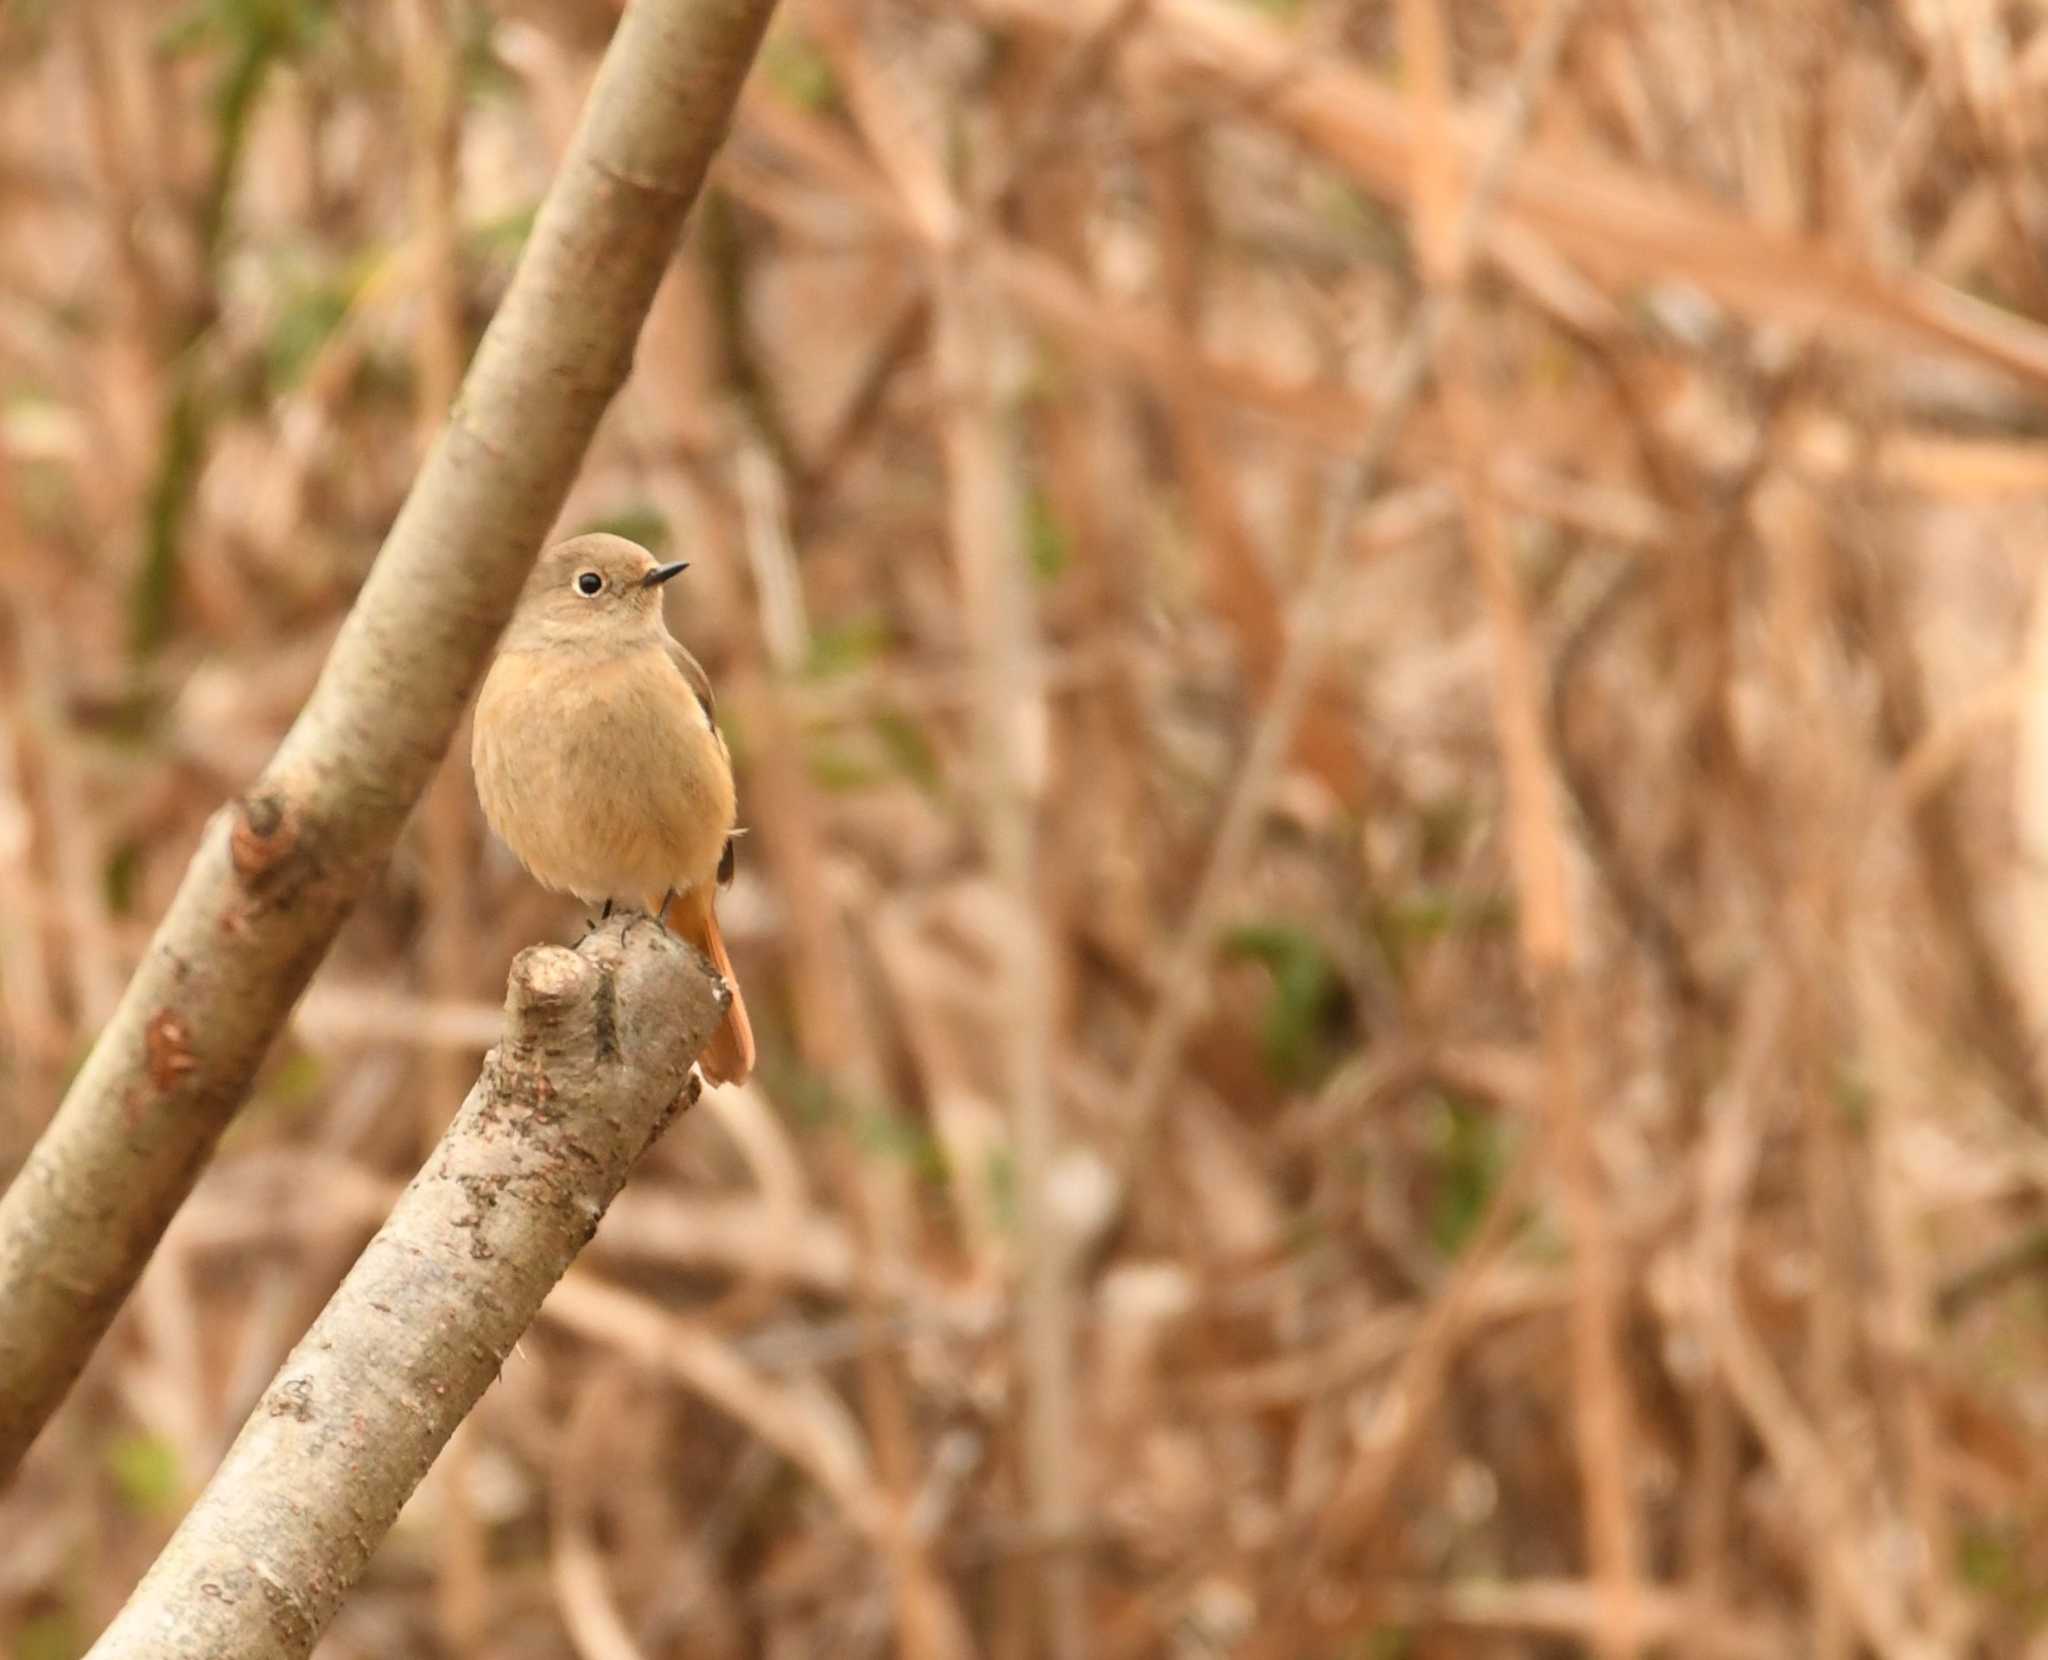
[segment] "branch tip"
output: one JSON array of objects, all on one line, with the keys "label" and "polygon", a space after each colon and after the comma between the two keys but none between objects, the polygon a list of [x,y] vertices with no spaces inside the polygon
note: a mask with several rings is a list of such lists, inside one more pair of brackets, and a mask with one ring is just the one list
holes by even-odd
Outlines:
[{"label": "branch tip", "polygon": [[577,952],[554,944],[527,947],[516,956],[511,971],[507,1009],[508,1020],[516,1028],[525,1028],[527,1017],[567,1005],[579,997],[589,979],[599,971],[597,965]]}]

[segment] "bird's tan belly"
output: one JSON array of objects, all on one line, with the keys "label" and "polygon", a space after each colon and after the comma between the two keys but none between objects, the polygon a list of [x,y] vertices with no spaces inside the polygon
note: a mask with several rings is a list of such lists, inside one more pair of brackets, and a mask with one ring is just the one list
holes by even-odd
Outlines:
[{"label": "bird's tan belly", "polygon": [[538,881],[592,903],[613,900],[652,906],[669,890],[685,891],[711,881],[735,818],[730,763],[693,694],[664,658],[651,654],[561,670],[524,655],[501,656],[480,697],[473,757],[480,800],[493,827]]}]

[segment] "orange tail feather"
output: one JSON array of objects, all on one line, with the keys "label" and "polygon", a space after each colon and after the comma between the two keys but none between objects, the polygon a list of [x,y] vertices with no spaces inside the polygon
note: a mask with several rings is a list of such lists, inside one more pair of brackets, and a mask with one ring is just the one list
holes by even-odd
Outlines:
[{"label": "orange tail feather", "polygon": [[677,932],[703,952],[732,991],[732,1000],[721,1024],[699,1058],[706,1080],[715,1084],[744,1082],[753,1070],[756,1058],[755,1044],[744,1000],[716,918],[709,886],[677,897],[668,919]]}]

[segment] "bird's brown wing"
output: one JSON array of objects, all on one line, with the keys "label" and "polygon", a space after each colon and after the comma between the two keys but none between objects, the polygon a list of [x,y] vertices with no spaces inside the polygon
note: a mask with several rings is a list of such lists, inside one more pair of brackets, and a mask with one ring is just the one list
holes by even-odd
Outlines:
[{"label": "bird's brown wing", "polygon": [[716,728],[715,697],[709,680],[703,668],[688,649],[671,637],[665,644],[671,661],[691,688],[715,732]]},{"label": "bird's brown wing", "polygon": [[[714,734],[723,746],[722,736],[717,731],[715,696],[707,674],[691,652],[672,637],[666,642],[670,659],[691,689],[703,709]],[[728,836],[720,861],[715,880],[720,887],[730,885],[735,871],[735,836]]]}]

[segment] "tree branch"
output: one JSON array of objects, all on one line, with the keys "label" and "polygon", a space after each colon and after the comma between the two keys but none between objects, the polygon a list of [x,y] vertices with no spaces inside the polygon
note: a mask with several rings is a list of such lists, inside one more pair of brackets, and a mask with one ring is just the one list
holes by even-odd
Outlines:
[{"label": "tree branch", "polygon": [[508,989],[506,1033],[439,1146],[259,1401],[209,1486],[91,1654],[97,1660],[206,1656],[227,1660],[284,1660],[307,1655],[441,1448],[484,1391],[643,1153],[697,1090],[689,1069],[732,996],[694,951],[640,917],[612,920],[578,948],[530,947],[515,960]]},{"label": "tree branch", "polygon": [[0,1480],[6,1477],[84,1365],[243,1098],[255,1068],[434,771],[604,409],[629,369],[635,337],[764,28],[774,0],[641,1],[627,8],[505,300],[482,343],[457,405],[394,525],[306,707],[260,780],[215,818],[148,952],[55,1118],[0,1205]]}]

